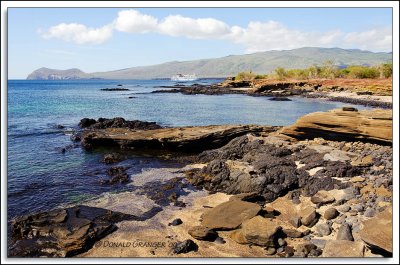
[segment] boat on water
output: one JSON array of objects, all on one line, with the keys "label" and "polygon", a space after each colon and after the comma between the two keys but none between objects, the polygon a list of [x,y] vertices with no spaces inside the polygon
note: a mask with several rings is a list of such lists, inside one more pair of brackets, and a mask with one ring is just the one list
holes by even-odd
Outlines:
[{"label": "boat on water", "polygon": [[173,81],[194,81],[198,79],[196,75],[194,74],[177,74],[171,77],[172,82]]}]

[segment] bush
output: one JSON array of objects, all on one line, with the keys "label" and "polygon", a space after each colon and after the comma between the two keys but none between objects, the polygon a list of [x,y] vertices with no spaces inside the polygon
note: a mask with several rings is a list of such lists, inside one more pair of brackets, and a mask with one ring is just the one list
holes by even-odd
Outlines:
[{"label": "bush", "polygon": [[257,76],[251,72],[240,72],[240,74],[239,72],[235,78],[235,80],[240,81],[250,81],[252,80]]},{"label": "bush", "polygon": [[281,67],[279,67],[275,69],[275,73],[276,73],[278,79],[282,80],[286,78],[287,77],[287,73],[285,69]]},{"label": "bush", "polygon": [[349,74],[348,75],[354,78],[358,78],[362,79],[369,78],[376,78],[380,77],[380,73],[378,69],[374,67],[358,66],[350,66],[346,68],[349,70]]},{"label": "bush", "polygon": [[388,63],[380,65],[380,73],[381,71],[380,75],[381,77],[388,78],[392,77],[393,70],[393,66],[392,63]]}]

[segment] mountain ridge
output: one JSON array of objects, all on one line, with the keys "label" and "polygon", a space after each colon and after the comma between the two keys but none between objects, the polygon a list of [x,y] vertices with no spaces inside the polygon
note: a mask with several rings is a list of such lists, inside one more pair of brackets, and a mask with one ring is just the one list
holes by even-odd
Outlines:
[{"label": "mountain ridge", "polygon": [[277,67],[283,67],[288,69],[299,68],[305,68],[315,64],[320,65],[326,61],[331,59],[337,66],[348,65],[374,65],[387,62],[392,60],[392,53],[382,52],[374,52],[356,49],[328,48],[304,47],[302,48],[287,50],[275,50],[239,55],[230,55],[217,58],[203,59],[187,61],[173,61],[147,66],[139,66],[102,72],[86,73],[77,68],[62,70],[52,69],[44,67],[38,69],[33,72],[26,78],[30,80],[38,79],[42,80],[51,79],[91,79],[95,78],[108,79],[143,79],[166,78],[178,73],[195,73],[199,77],[225,77],[235,75],[239,72],[244,71],[251,71],[255,73],[262,74],[271,72]]}]

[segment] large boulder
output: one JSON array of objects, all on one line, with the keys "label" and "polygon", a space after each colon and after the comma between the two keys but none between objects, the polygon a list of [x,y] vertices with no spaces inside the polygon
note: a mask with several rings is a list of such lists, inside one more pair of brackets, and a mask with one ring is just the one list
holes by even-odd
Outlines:
[{"label": "large boulder", "polygon": [[363,222],[363,229],[359,233],[362,240],[367,244],[369,248],[382,252],[387,256],[391,256],[393,251],[392,222],[392,208],[388,207],[383,211],[378,214],[374,217],[370,219]]},{"label": "large boulder", "polygon": [[243,201],[239,200],[233,200],[221,204],[205,212],[202,216],[202,226],[210,229],[219,230],[230,230],[238,228],[244,221],[252,218],[260,212],[261,208],[258,204]]},{"label": "large boulder", "polygon": [[268,218],[264,218],[260,216],[257,216],[253,218],[246,221],[242,224],[241,232],[244,237],[248,243],[252,243],[257,245],[269,247],[275,247],[278,238],[277,237],[278,232],[281,231],[282,228],[276,220]]},{"label": "large boulder", "polygon": [[327,140],[348,141],[362,141],[392,145],[392,111],[379,109],[372,110],[352,111],[348,111],[340,109],[335,109],[327,112],[317,112],[306,115],[299,118],[294,125],[285,127],[280,130],[280,133],[297,139],[313,139],[317,137],[321,137]]}]

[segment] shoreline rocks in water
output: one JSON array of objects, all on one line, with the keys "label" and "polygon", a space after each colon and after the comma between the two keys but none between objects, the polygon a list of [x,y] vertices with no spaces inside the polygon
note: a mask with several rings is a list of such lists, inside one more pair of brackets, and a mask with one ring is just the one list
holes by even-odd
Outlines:
[{"label": "shoreline rocks in water", "polygon": [[102,126],[97,126],[94,124],[87,128],[92,130],[85,130],[82,134],[82,146],[86,149],[90,149],[98,147],[112,146],[126,150],[149,149],[178,151],[191,152],[199,152],[208,149],[220,147],[232,139],[239,136],[249,133],[266,133],[275,131],[278,127],[270,126],[242,125],[224,125],[188,127],[166,128],[160,129],[156,128],[149,130],[138,130],[127,128],[119,128],[94,129],[97,128],[105,128]]},{"label": "shoreline rocks in water", "polygon": [[[211,257],[230,256],[263,257],[267,256],[280,257],[388,257],[392,256],[392,210],[393,170],[391,136],[386,130],[392,127],[392,117],[385,111],[360,111],[350,108],[315,115],[310,123],[296,123],[294,129],[248,125],[184,127],[178,128],[151,128],[157,125],[140,122],[132,123],[119,118],[95,120],[85,119],[81,121],[83,145],[89,144],[89,148],[115,146],[122,148],[156,148],[187,150],[200,153],[192,158],[197,164],[178,171],[182,175],[172,177],[164,181],[148,181],[134,193],[144,200],[153,201],[157,206],[141,216],[119,214],[131,208],[134,202],[122,200],[123,196],[108,200],[116,209],[106,203],[109,210],[94,208],[95,214],[91,214],[92,209],[78,206],[79,212],[72,207],[19,218],[13,224],[13,244],[9,250],[12,256],[73,256],[79,253],[84,256],[101,256],[109,254],[111,250],[104,248],[92,248],[93,244],[102,238],[112,241],[122,241],[128,238],[151,238],[156,240],[165,236],[175,240],[172,249],[164,250],[117,249],[113,256],[123,255],[130,256],[139,253],[144,256]],[[109,169],[109,176],[125,176],[125,168],[118,165]],[[121,158],[111,152],[103,161],[111,164]],[[299,133],[302,137],[288,137],[287,131]],[[195,202],[186,199],[195,193],[200,194]],[[148,218],[152,218],[143,227],[138,223]],[[60,241],[72,243],[67,246],[59,245]],[[179,219],[175,225],[167,225],[170,221]],[[111,229],[120,221],[119,230]],[[204,190],[194,192],[193,186]],[[314,131],[315,126],[321,129]],[[208,191],[212,195],[204,195]]]},{"label": "shoreline rocks in water", "polygon": [[12,221],[12,239],[14,242],[9,250],[9,255],[13,257],[70,257],[86,251],[92,247],[94,243],[117,229],[115,223],[125,220],[140,220],[140,217],[135,216],[93,207],[79,205],[71,208],[53,210],[32,215],[19,217]]}]

